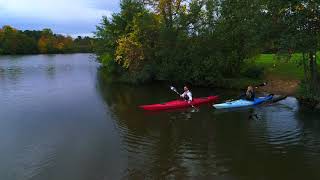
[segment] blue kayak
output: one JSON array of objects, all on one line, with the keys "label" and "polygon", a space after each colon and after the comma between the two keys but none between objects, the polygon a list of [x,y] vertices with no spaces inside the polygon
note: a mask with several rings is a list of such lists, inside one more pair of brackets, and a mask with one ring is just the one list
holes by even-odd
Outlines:
[{"label": "blue kayak", "polygon": [[237,108],[246,107],[255,106],[263,103],[267,101],[270,101],[273,97],[273,95],[268,95],[270,96],[255,98],[255,100],[254,101],[250,101],[242,99],[234,101],[227,102],[219,104],[217,104],[213,105],[214,108],[219,109]]}]

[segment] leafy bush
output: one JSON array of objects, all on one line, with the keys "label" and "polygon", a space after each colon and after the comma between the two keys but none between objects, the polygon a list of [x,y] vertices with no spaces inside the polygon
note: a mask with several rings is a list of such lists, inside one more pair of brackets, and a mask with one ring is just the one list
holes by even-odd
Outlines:
[{"label": "leafy bush", "polygon": [[308,82],[302,81],[300,84],[299,88],[298,95],[304,99],[312,99],[320,101],[320,92],[313,90]]},{"label": "leafy bush", "polygon": [[255,65],[251,66],[248,66],[248,67],[244,69],[243,74],[244,76],[248,78],[259,79],[263,77],[265,70],[265,68],[263,67],[259,67]]},{"label": "leafy bush", "polygon": [[115,62],[112,56],[108,53],[105,53],[103,54],[98,57],[98,61],[101,63],[104,68],[106,73],[111,74],[119,74],[121,70],[121,69],[120,65]]}]

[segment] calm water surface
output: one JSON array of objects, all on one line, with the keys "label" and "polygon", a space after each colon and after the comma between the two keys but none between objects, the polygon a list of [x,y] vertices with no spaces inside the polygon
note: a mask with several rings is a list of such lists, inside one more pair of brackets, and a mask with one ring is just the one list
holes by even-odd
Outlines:
[{"label": "calm water surface", "polygon": [[[89,54],[68,55],[0,56],[0,180],[92,180],[125,179],[247,179],[263,180],[272,179],[320,179],[320,113],[301,111],[295,98],[289,98],[276,104],[257,108],[232,111],[215,111],[209,106],[202,106],[199,113],[190,109],[171,112],[148,113],[138,109],[137,105],[168,101],[177,98],[164,83],[145,86],[131,86],[108,83],[93,56]],[[197,88],[192,90],[195,96],[204,96],[223,93],[214,89]],[[225,92],[223,98],[236,96],[238,92]]]}]

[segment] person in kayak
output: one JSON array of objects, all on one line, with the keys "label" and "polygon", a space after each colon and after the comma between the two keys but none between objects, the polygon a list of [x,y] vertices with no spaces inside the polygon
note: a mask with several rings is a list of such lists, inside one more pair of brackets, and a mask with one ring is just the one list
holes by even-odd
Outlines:
[{"label": "person in kayak", "polygon": [[189,103],[193,100],[191,91],[189,89],[187,86],[184,86],[184,91],[183,95],[182,93],[180,97],[189,102]]},{"label": "person in kayak", "polygon": [[255,97],[255,93],[254,89],[251,85],[249,86],[248,87],[246,93],[240,96],[239,99],[244,99],[250,101],[254,101]]}]

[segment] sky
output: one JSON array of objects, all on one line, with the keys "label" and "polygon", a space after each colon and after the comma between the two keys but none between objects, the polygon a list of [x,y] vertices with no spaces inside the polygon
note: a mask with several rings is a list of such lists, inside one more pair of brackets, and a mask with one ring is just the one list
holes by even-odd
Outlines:
[{"label": "sky", "polygon": [[80,35],[88,35],[92,36],[96,26],[100,23],[102,16],[109,16],[114,12],[119,12],[119,0],[0,0],[0,28],[4,25],[9,25],[22,30],[30,29],[28,30],[41,30],[45,28],[49,28],[53,30],[54,33],[69,35],[74,37]]}]

